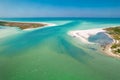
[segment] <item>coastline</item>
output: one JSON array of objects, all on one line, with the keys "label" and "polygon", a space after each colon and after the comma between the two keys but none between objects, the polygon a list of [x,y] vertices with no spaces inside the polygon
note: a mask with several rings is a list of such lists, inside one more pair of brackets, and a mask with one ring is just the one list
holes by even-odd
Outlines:
[{"label": "coastline", "polygon": [[102,51],[104,53],[109,56],[117,58],[120,58],[120,55],[113,53],[111,48],[113,44],[113,43],[106,45]]},{"label": "coastline", "polygon": [[98,33],[103,32],[110,38],[114,41],[113,42],[109,44],[104,45],[106,46],[101,46],[101,47],[100,51],[104,53],[109,56],[113,57],[120,58],[120,55],[119,54],[115,54],[112,50],[111,48],[114,43],[115,43],[115,39],[109,34],[107,32],[105,29],[106,28],[96,28],[94,29],[82,30],[78,30],[70,31],[69,30],[68,35],[72,36],[73,38],[77,38],[78,39],[82,42],[86,44],[96,44],[98,43],[89,42],[88,39],[90,36],[95,35]]},{"label": "coastline", "polygon": [[48,26],[46,27],[54,26],[56,25],[52,23],[40,22],[26,22],[14,21],[0,20],[0,26],[4,26],[13,27],[17,27],[23,30],[32,30],[36,28],[42,28]]}]

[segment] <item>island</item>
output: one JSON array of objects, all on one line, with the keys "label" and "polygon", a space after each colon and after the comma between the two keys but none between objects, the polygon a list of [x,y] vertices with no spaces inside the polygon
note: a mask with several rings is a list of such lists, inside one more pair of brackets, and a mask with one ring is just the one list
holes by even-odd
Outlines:
[{"label": "island", "polygon": [[90,45],[95,44],[99,44],[103,53],[105,53],[110,56],[115,57],[119,57],[120,59],[120,26],[118,26],[116,27],[102,28],[91,29],[85,30],[79,30],[69,31],[68,34],[69,35],[73,37],[73,38],[77,38],[78,39],[82,42],[88,44],[92,44]]},{"label": "island", "polygon": [[0,21],[0,26],[6,26],[13,27],[17,27],[23,30],[24,29],[34,28],[46,26],[49,24],[43,23],[34,23],[28,22],[30,23],[26,22],[18,22],[4,21]]}]

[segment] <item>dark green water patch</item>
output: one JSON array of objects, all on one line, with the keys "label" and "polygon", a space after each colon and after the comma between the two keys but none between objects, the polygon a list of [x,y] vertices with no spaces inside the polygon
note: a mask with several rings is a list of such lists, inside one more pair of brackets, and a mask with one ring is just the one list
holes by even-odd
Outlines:
[{"label": "dark green water patch", "polygon": [[62,37],[61,39],[60,37],[59,42],[64,49],[66,50],[67,54],[76,60],[82,62],[80,63],[86,64],[87,63],[85,59],[85,57],[93,59],[92,58],[92,57],[82,49],[73,45],[64,39]]}]

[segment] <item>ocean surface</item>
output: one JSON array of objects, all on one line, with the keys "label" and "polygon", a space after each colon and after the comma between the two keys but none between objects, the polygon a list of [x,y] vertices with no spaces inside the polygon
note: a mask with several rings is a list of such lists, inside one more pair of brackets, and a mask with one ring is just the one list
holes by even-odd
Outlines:
[{"label": "ocean surface", "polygon": [[[100,51],[98,45],[89,45],[84,43],[77,39],[75,39],[67,34],[69,30],[80,30],[98,28],[102,28],[118,26],[120,25],[120,18],[1,18],[0,20],[14,21],[27,22],[44,22],[56,24],[55,26],[47,26],[43,28],[39,28],[31,30],[20,30],[19,28],[15,27],[6,27],[0,26],[0,80],[120,80],[120,59],[115,58],[108,56]],[[91,39],[94,41],[94,38]]]}]

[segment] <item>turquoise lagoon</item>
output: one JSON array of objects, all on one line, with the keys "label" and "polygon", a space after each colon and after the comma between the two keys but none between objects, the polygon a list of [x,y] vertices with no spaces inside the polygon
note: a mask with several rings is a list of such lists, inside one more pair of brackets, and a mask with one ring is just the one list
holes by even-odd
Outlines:
[{"label": "turquoise lagoon", "polygon": [[0,20],[4,20],[11,21],[32,22],[44,22],[56,24],[56,26],[49,27],[39,28],[29,31],[21,30],[17,28],[6,27],[0,26],[0,80],[120,80],[120,59],[115,58],[111,57],[108,56],[99,51],[99,46],[95,45],[91,45],[85,44],[80,41],[76,39],[75,39],[67,34],[69,30],[88,29],[99,28],[103,28],[120,25],[120,19],[116,18],[4,18]]}]

